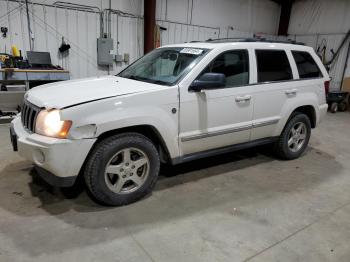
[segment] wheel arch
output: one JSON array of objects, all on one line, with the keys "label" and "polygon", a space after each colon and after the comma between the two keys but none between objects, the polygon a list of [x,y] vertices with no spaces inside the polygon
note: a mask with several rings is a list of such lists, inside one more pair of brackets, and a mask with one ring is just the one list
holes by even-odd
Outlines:
[{"label": "wheel arch", "polygon": [[290,115],[288,121],[290,118],[294,113],[299,112],[305,114],[309,119],[311,124],[311,128],[315,128],[316,126],[317,120],[316,111],[314,107],[315,106],[309,105],[303,105],[305,106],[300,106],[293,110]]},{"label": "wheel arch", "polygon": [[273,134],[275,136],[280,136],[280,135],[291,118],[295,112],[303,113],[304,114],[310,119],[311,127],[311,128],[315,128],[317,125],[319,116],[318,115],[318,110],[317,112],[316,107],[317,106],[312,103],[304,103],[300,104],[296,104],[291,106],[290,105],[285,107],[289,109],[282,110],[283,113],[281,119],[278,124]]},{"label": "wheel arch", "polygon": [[163,138],[158,130],[154,127],[155,126],[142,124],[143,125],[138,125],[126,127],[119,128],[111,130],[106,131],[102,133],[98,136],[96,141],[93,147],[94,147],[101,141],[111,136],[118,134],[131,132],[133,133],[137,133],[143,135],[152,141],[156,147],[160,155],[160,158],[162,162],[166,163],[170,161],[171,157],[167,146]]}]

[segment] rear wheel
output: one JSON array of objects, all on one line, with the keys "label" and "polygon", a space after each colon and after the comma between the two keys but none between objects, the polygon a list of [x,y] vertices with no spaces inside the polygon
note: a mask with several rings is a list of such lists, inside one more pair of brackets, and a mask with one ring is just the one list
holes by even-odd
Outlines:
[{"label": "rear wheel", "polygon": [[275,146],[276,152],[279,156],[283,159],[289,160],[297,158],[304,152],[308,144],[310,138],[311,132],[311,126],[310,119],[305,114],[297,112],[293,114],[287,123]]},{"label": "rear wheel", "polygon": [[330,107],[330,112],[332,113],[336,113],[338,110],[338,103],[335,102],[331,104]]},{"label": "rear wheel", "polygon": [[338,109],[341,113],[342,112],[346,111],[347,107],[347,104],[345,102],[341,102],[340,104],[339,102]]},{"label": "rear wheel", "polygon": [[158,176],[160,163],[158,152],[152,142],[147,138],[142,135],[135,133],[124,133],[126,134],[117,135],[110,137],[100,142],[95,148],[89,157],[86,165],[84,174],[86,183],[90,192],[98,201],[108,205],[116,206],[129,204],[138,200],[148,194],[153,188],[156,182]]}]

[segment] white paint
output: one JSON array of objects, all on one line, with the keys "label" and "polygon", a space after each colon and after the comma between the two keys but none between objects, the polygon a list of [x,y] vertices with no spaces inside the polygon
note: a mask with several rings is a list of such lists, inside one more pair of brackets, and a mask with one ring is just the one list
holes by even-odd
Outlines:
[{"label": "white paint", "polygon": [[[286,44],[248,43],[190,43],[171,46],[199,49],[204,48],[212,49],[177,85],[165,86],[111,76],[98,78],[60,82],[32,89],[27,92],[27,100],[34,105],[60,109],[61,120],[72,120],[72,127],[66,139],[58,139],[30,133],[24,130],[19,115],[11,124],[17,134],[20,154],[40,166],[61,177],[76,176],[87,154],[99,135],[112,130],[139,125],[149,125],[156,129],[164,141],[171,158],[176,158],[188,154],[269,137],[279,136],[293,111],[299,106],[310,105],[315,109],[317,124],[327,112],[323,83],[329,78],[320,61],[310,47]],[[232,88],[222,88],[207,90],[200,92],[190,92],[189,87],[207,65],[223,51],[247,49],[249,53],[250,72],[249,85]],[[255,56],[255,49],[277,49],[286,51],[291,65],[294,81],[257,83],[257,68]],[[292,55],[290,50],[299,50],[311,53],[325,77],[309,80],[300,80]],[[39,150],[47,161],[38,161],[36,157]],[[295,95],[289,96],[290,89],[294,90]],[[177,114],[171,113],[175,107]],[[243,105],[241,102],[240,97],[244,97]],[[202,134],[210,134],[203,138]],[[236,130],[228,133],[227,130]],[[191,137],[196,139],[185,139]]]},{"label": "white paint", "polygon": [[[26,94],[26,99],[30,102],[40,107],[44,107],[48,109],[55,108],[62,108],[76,104],[84,103],[84,102],[97,100],[110,97],[138,93],[152,90],[162,88],[161,86],[114,76],[104,76],[102,77],[95,77],[59,82],[39,86],[30,90]],[[70,94],[63,98],[61,94]]]}]

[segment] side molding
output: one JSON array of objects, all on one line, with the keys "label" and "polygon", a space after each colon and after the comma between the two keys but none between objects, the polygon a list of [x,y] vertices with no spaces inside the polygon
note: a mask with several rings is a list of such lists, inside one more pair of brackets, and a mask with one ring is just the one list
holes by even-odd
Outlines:
[{"label": "side molding", "polygon": [[278,137],[269,137],[271,138],[267,138],[259,139],[254,141],[237,144],[220,148],[196,153],[189,154],[184,156],[171,159],[171,163],[174,165],[199,159],[213,156],[221,154],[227,153],[244,149],[272,143],[276,141],[277,141]]},{"label": "side molding", "polygon": [[215,136],[228,134],[237,132],[242,131],[248,130],[252,128],[256,128],[271,125],[279,123],[279,119],[272,119],[274,120],[270,120],[252,124],[223,130],[211,132],[207,132],[199,134],[183,137],[181,138],[181,142],[185,142],[200,139],[211,137]]}]

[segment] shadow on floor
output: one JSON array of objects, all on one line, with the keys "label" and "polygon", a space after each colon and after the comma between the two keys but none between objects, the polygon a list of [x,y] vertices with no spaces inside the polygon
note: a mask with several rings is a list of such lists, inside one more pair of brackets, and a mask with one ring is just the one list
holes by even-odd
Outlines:
[{"label": "shadow on floor", "polygon": [[[192,182],[214,176],[242,169],[263,163],[276,160],[273,154],[268,146],[264,146],[221,155],[197,160],[173,166],[169,165],[162,165],[160,171],[159,177],[154,192],[170,189],[175,186],[186,183]],[[67,199],[74,201],[78,199],[80,195],[84,192],[93,200],[93,196],[89,194],[84,182],[83,176],[80,176],[73,187],[69,188],[55,188],[45,182],[36,172],[35,168],[33,168],[29,171],[33,181],[29,184],[33,197],[39,197],[44,206],[46,204],[50,204],[50,199],[42,198],[40,193],[45,192],[54,195],[62,200]],[[94,207],[94,203],[88,203],[91,201],[87,201],[86,205]],[[151,196],[146,196],[147,198]]]},{"label": "shadow on floor", "polygon": [[[218,212],[227,212],[227,206],[233,207],[254,202],[264,201],[269,198],[277,198],[283,193],[293,192],[315,186],[322,183],[341,172],[342,167],[333,156],[312,148],[301,158],[293,161],[279,161],[272,156],[268,147],[256,148],[199,160],[172,167],[162,167],[159,180],[152,195],[140,201],[128,206],[115,208],[99,206],[89,199],[81,183],[72,191],[63,192],[48,185],[39,178],[28,162],[18,163],[7,166],[0,174],[0,182],[3,187],[10,187],[14,183],[22,183],[29,172],[32,178],[29,184],[31,196],[21,196],[19,191],[10,197],[0,192],[0,207],[19,217],[30,218],[26,223],[17,223],[13,225],[1,226],[1,232],[9,236],[15,244],[31,255],[38,255],[44,252],[48,253],[59,252],[69,249],[98,244],[126,236],[149,227],[157,226],[161,223],[191,216],[197,213],[203,213],[213,208]],[[35,245],[29,244],[43,238],[44,230],[48,230],[45,245]],[[94,237],[87,238],[85,234],[92,234]],[[23,239],[23,232],[27,232],[25,239]]]}]

